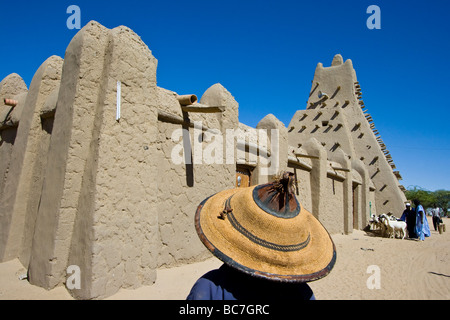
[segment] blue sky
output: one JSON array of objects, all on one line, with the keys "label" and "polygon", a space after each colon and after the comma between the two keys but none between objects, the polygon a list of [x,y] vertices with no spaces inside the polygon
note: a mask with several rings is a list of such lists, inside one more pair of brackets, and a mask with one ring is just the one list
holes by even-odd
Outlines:
[{"label": "blue sky", "polygon": [[[287,126],[296,110],[305,109],[315,69],[318,61],[329,67],[335,54],[340,53],[345,59],[351,59],[362,87],[364,101],[403,178],[404,187],[419,186],[429,190],[450,189],[450,128],[448,121],[450,114],[450,101],[445,94],[449,91],[450,59],[450,1],[383,1],[377,0],[307,1],[201,0],[179,1],[116,1],[73,0],[69,1],[3,1],[0,5],[0,62],[0,80],[14,72],[22,76],[28,86],[36,70],[51,55],[64,56],[65,49],[78,30],[68,30],[66,22],[70,15],[65,12],[70,4],[80,6],[82,26],[94,19],[110,29],[123,24],[134,30],[144,41],[159,61],[157,78],[159,86],[182,94],[193,93],[200,97],[212,85],[219,82],[232,93],[240,105],[240,121],[254,127],[265,115],[272,113]],[[370,15],[365,12],[371,4],[381,8],[381,30],[369,30],[365,24]]]}]

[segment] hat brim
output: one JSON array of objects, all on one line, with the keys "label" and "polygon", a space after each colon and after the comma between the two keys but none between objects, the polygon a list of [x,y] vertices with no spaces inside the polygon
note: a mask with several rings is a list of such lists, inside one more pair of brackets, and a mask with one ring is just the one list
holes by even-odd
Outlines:
[{"label": "hat brim", "polygon": [[[330,273],[336,262],[336,248],[328,232],[315,217],[301,206],[300,214],[292,220],[292,224],[301,226],[303,232],[298,232],[298,241],[301,245],[295,250],[276,250],[267,246],[259,245],[244,233],[239,231],[228,219],[220,219],[219,214],[223,211],[225,202],[239,192],[241,200],[235,200],[256,206],[251,210],[261,210],[249,198],[254,188],[244,188],[248,190],[236,189],[225,190],[206,199],[198,207],[195,218],[196,231],[206,248],[227,265],[253,276],[283,282],[309,282],[319,280]],[[281,229],[279,234],[271,229],[271,237],[267,243],[273,243],[272,239],[282,238],[285,234]],[[273,225],[270,220],[275,218],[268,214],[261,213],[262,219],[266,225]],[[239,203],[234,203],[234,210],[240,210]]]}]

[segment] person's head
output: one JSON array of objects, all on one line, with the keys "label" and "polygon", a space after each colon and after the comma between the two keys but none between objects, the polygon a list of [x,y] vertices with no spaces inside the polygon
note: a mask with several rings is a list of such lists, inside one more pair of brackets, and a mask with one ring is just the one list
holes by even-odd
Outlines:
[{"label": "person's head", "polygon": [[201,241],[215,256],[231,267],[254,277],[283,282],[305,282],[317,280],[326,276],[333,268],[336,261],[336,251],[335,246],[328,232],[318,220],[299,203],[293,191],[294,175],[287,172],[271,183],[253,187],[232,189],[223,191],[204,200],[198,207],[195,218],[196,229]]},{"label": "person's head", "polygon": [[418,199],[414,199],[414,204],[417,208],[418,205],[420,205],[420,201]]},{"label": "person's head", "polygon": [[407,210],[411,209],[411,205],[410,202],[407,202],[406,205],[406,209],[409,209]]}]

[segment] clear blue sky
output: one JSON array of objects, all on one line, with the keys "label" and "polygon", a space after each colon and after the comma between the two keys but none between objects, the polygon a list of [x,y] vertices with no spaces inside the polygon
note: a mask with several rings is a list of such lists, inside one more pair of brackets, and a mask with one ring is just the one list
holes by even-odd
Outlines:
[{"label": "clear blue sky", "polygon": [[[120,1],[71,0],[67,1],[2,1],[0,5],[0,80],[14,72],[22,76],[28,86],[37,68],[51,55],[64,56],[65,49],[78,30],[69,30],[66,26],[68,5],[80,6],[82,26],[94,19],[110,29],[123,24],[134,30],[150,48],[159,62],[157,78],[159,86],[182,94],[193,93],[201,97],[206,89],[219,82],[229,90],[240,104],[240,121],[254,127],[267,113],[272,113],[287,126],[296,110],[305,109],[317,62],[329,66],[334,55],[340,53],[346,59],[352,60],[362,87],[364,101],[403,178],[402,184],[407,188],[416,185],[432,191],[439,189],[450,189],[450,129],[448,124],[450,113],[449,85],[450,65],[450,1],[435,0],[419,1],[342,0],[286,1],[239,0],[141,1],[134,0]],[[368,5],[379,5],[381,12],[381,30],[369,30],[366,26]]]}]

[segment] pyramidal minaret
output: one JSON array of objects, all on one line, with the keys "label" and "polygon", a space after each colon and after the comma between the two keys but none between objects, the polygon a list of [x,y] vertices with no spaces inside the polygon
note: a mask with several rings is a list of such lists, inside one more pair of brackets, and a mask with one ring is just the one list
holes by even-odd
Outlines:
[{"label": "pyramidal minaret", "polygon": [[325,67],[320,62],[316,69],[312,86],[306,109],[297,111],[291,121],[289,128],[289,144],[295,148],[301,148],[304,143],[310,139],[315,138],[327,152],[328,159],[332,160],[338,152],[345,155],[351,162],[352,166],[364,166],[368,176],[370,192],[374,192],[375,203],[369,203],[371,212],[379,214],[384,213],[401,213],[404,209],[405,198],[404,188],[398,181],[402,179],[385,144],[381,138],[380,133],[376,128],[374,121],[363,101],[361,84],[359,83],[351,59],[344,61],[340,53],[334,57],[330,67]]}]

